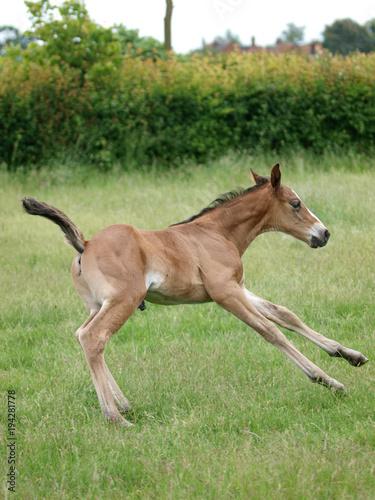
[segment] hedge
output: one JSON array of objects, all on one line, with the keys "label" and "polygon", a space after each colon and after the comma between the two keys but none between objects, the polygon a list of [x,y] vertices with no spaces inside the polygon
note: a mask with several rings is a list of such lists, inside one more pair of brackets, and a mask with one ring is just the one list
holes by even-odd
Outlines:
[{"label": "hedge", "polygon": [[304,147],[319,152],[333,145],[370,151],[374,148],[375,126],[375,54],[358,54],[346,57],[330,56],[312,59],[298,54],[279,55],[230,53],[222,56],[193,56],[186,58],[170,57],[167,61],[124,57],[120,65],[111,69],[94,66],[83,81],[76,69],[60,67],[47,62],[37,63],[5,57],[0,58],[0,160],[10,169],[23,165],[37,165],[68,149],[84,155],[93,163],[108,164],[115,161],[125,162],[131,158],[141,158],[145,161],[156,159],[175,164],[186,158],[201,160],[235,149],[241,150]]}]

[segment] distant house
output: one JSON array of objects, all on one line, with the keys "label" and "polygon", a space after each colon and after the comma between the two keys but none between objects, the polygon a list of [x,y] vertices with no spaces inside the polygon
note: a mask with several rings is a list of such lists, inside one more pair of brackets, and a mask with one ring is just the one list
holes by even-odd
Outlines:
[{"label": "distant house", "polygon": [[283,43],[279,40],[277,40],[276,44],[273,46],[265,48],[268,52],[272,52],[276,54],[280,54],[283,53],[296,51],[297,52],[301,52],[307,55],[313,56],[318,55],[323,55],[324,51],[323,45],[315,41],[313,41],[307,44],[302,45],[298,45],[292,42]]},{"label": "distant house", "polygon": [[274,46],[270,46],[264,47],[256,45],[254,36],[251,40],[251,45],[247,46],[242,46],[233,42],[224,42],[219,39],[215,40],[210,44],[203,46],[207,50],[218,51],[223,53],[239,50],[240,52],[253,53],[264,52],[278,54],[289,52],[297,52],[312,56],[324,54],[325,50],[322,45],[322,44],[315,41],[303,45],[299,45],[292,42],[283,43],[279,39]]},{"label": "distant house", "polygon": [[255,42],[255,37],[252,37],[251,40],[251,45],[247,47],[241,47],[241,51],[250,53],[254,53],[261,52],[265,50],[265,48],[260,46],[257,46]]}]

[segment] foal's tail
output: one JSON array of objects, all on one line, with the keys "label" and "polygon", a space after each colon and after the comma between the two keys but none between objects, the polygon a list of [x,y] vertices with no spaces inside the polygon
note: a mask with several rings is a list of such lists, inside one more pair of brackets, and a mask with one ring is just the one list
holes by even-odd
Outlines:
[{"label": "foal's tail", "polygon": [[56,208],[45,203],[38,201],[30,197],[22,200],[23,207],[26,212],[31,215],[38,215],[47,218],[59,226],[63,232],[68,243],[76,249],[80,254],[84,251],[86,243],[87,243],[82,233],[66,214]]}]

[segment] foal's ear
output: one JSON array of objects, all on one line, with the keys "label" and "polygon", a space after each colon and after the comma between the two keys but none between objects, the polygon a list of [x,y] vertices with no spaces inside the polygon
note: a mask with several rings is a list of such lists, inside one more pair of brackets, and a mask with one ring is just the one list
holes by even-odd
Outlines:
[{"label": "foal's ear", "polygon": [[252,180],[253,180],[254,184],[256,184],[260,183],[263,179],[263,177],[258,174],[251,168],[250,168]]},{"label": "foal's ear", "polygon": [[271,184],[275,191],[276,192],[278,192],[279,189],[281,184],[281,173],[279,168],[279,164],[278,163],[272,168],[271,175]]}]

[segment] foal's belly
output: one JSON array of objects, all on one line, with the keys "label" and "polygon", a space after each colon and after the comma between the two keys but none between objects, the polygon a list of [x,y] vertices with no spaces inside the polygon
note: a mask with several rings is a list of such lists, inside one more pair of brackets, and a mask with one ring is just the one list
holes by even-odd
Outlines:
[{"label": "foal's belly", "polygon": [[191,304],[200,303],[211,302],[212,300],[202,283],[195,283],[179,280],[172,279],[168,275],[164,275],[157,273],[149,273],[146,278],[146,282],[147,292],[145,300],[156,304],[165,305]]},{"label": "foal's belly", "polygon": [[213,301],[202,286],[202,290],[195,290],[188,293],[177,294],[173,295],[169,293],[169,294],[156,290],[151,291],[149,290],[146,295],[145,300],[155,304],[164,305],[192,304],[194,304],[209,302]]}]

